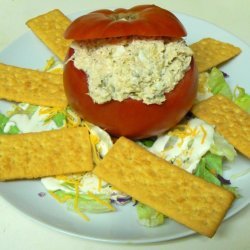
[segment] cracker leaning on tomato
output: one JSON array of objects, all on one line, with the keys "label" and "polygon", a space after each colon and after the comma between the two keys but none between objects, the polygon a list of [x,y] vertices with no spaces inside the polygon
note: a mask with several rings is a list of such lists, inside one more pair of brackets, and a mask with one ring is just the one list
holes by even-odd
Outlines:
[{"label": "cracker leaning on tomato", "polygon": [[68,52],[64,69],[64,87],[69,103],[82,118],[101,127],[114,136],[124,136],[135,139],[153,136],[168,130],[179,122],[191,108],[197,91],[197,71],[191,50],[185,43],[182,37],[187,35],[185,29],[179,20],[170,12],[154,5],[141,5],[130,9],[98,10],[80,17],[71,23],[65,33],[65,38],[74,40]]}]

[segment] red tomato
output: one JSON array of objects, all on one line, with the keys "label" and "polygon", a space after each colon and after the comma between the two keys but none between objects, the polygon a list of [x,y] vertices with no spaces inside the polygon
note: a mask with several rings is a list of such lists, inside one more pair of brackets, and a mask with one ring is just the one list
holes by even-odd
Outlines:
[{"label": "red tomato", "polygon": [[[191,107],[195,98],[197,89],[197,72],[194,61],[192,59],[190,71],[186,72],[184,77],[172,91],[165,94],[167,100],[160,105],[155,104],[147,105],[140,101],[129,99],[123,100],[122,102],[112,101],[102,104],[95,104],[88,93],[88,83],[87,75],[82,71],[75,68],[72,61],[67,62],[64,69],[64,82],[65,92],[68,99],[69,103],[73,108],[81,117],[94,124],[103,128],[112,135],[118,136],[122,135],[131,138],[145,138],[161,133],[177,124],[185,115]],[[169,11],[153,5],[143,5],[134,7],[130,9],[118,9],[114,11],[108,10],[98,10],[78,18],[69,27],[65,33],[65,38],[78,41],[82,40],[133,36],[154,37],[169,37],[180,38],[186,35],[186,31],[178,19]],[[70,48],[66,60],[73,54],[74,50]]]},{"label": "red tomato", "polygon": [[159,36],[180,38],[181,37],[186,36],[186,30],[176,16],[166,10],[154,5],[139,5],[141,6],[136,6],[130,9],[117,9],[113,11],[109,10],[98,10],[82,16],[73,21],[66,31],[65,36],[66,39],[72,39],[77,41],[81,40],[105,38],[132,36],[150,36],[159,37]]},{"label": "red tomato", "polygon": [[[149,137],[161,133],[177,124],[185,115],[191,107],[195,98],[197,89],[197,70],[194,61],[192,60],[190,70],[186,73],[184,77],[172,91],[165,94],[166,100],[163,104],[159,105],[155,104],[147,105],[140,101],[131,99],[127,99],[121,102],[116,101],[112,101],[102,104],[96,104],[88,94],[88,90],[87,75],[82,71],[75,68],[73,61],[69,61],[64,68],[64,82],[65,92],[68,99],[69,103],[80,116],[88,121],[101,127],[111,134],[117,136],[124,136],[136,139]],[[68,56],[69,58],[73,53],[73,49],[70,49]]]}]

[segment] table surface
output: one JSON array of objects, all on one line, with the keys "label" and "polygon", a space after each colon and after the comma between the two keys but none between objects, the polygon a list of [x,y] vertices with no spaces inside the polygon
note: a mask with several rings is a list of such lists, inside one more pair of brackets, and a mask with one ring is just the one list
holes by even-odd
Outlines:
[{"label": "table surface", "polygon": [[[40,224],[24,215],[18,210],[9,204],[0,196],[0,249],[5,250],[34,249],[38,250],[43,249],[58,249],[62,250],[67,249],[87,249],[91,250],[100,249],[151,249],[229,249],[250,249],[250,237],[247,236],[250,230],[250,206],[247,207],[227,221],[223,222],[215,236],[211,239],[199,235],[195,235],[180,239],[171,241],[152,244],[132,245],[108,244],[81,239],[58,232]],[[201,18],[215,24],[220,27],[229,31],[250,45],[250,34],[249,30],[246,32],[250,25],[250,0],[229,0],[225,1],[211,0],[173,0],[175,1],[153,0],[149,1],[133,0],[121,1],[119,6],[117,1],[93,0],[89,1],[85,0],[77,0],[73,1],[65,0],[4,0],[0,0],[0,15],[1,19],[0,26],[0,51],[6,47],[17,38],[29,30],[25,24],[28,19],[56,8],[60,9],[66,15],[86,9],[97,9],[117,5],[119,7],[128,7],[139,4],[155,4],[166,8],[193,16]]]}]

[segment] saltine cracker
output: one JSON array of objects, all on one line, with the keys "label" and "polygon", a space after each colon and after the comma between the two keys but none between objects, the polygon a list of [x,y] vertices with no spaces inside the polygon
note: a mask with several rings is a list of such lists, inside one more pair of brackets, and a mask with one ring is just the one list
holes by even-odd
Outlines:
[{"label": "saltine cracker", "polygon": [[215,95],[206,100],[202,101],[199,103],[193,106],[192,110],[191,110],[194,115],[212,125],[215,125],[216,130],[230,143],[239,151],[244,155],[250,159],[250,115],[230,100],[222,95]]},{"label": "saltine cracker", "polygon": [[49,12],[33,18],[27,21],[26,24],[43,43],[62,61],[64,61],[66,54],[71,43],[71,40],[64,39],[64,32],[71,22],[60,10],[56,9]]},{"label": "saltine cracker", "polygon": [[93,166],[91,146],[90,142],[88,129],[84,127],[79,127],[77,128],[66,128],[58,130],[14,135],[0,135],[0,180],[31,179],[48,176],[63,175],[75,173],[80,173],[92,170]]},{"label": "saltine cracker", "polygon": [[67,101],[66,96],[64,90],[63,82],[63,78],[62,74],[57,74],[29,69],[17,67],[0,63],[0,99],[5,99],[11,101],[21,102],[28,103],[35,105],[63,108],[67,107]]},{"label": "saltine cracker", "polygon": [[93,171],[97,176],[111,184],[116,188],[126,193],[135,199],[153,208],[178,222],[183,224],[200,233],[207,236],[212,237],[220,224],[235,197],[232,193],[220,187],[206,181],[189,173],[184,170],[173,165],[149,152],[137,144],[121,136],[116,142],[109,152]]},{"label": "saltine cracker", "polygon": [[231,44],[216,40],[217,39],[209,38],[205,38],[195,43],[190,45],[190,48],[193,50],[194,54],[194,58],[199,72],[203,72],[208,70],[225,62],[238,55],[241,51],[241,49]]}]

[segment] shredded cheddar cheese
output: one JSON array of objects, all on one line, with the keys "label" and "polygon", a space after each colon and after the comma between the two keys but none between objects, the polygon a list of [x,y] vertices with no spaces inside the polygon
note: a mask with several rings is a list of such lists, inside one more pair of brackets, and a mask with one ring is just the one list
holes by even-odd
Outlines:
[{"label": "shredded cheddar cheese", "polygon": [[[79,198],[80,194],[79,189],[81,179],[81,175],[68,176],[60,175],[61,176],[56,176],[56,179],[65,181],[66,183],[73,184],[74,186],[75,193],[74,204],[74,211],[84,219],[84,220],[89,221],[89,219],[79,208]],[[62,203],[67,201],[68,200],[74,198],[70,195],[67,195],[62,198],[62,197],[57,196],[54,192],[50,192],[51,195],[58,201]]]},{"label": "shredded cheddar cheese", "polygon": [[174,130],[169,132],[169,135],[173,135],[178,137],[181,138],[185,138],[186,136],[190,136],[194,137],[197,133],[197,129],[195,128],[196,129],[191,128],[187,123],[187,125],[183,125],[177,126]]},{"label": "shredded cheddar cheese", "polygon": [[46,61],[46,65],[44,66],[43,71],[57,74],[62,74],[63,72],[63,65],[57,61],[56,61],[54,57],[52,57]]},{"label": "shredded cheddar cheese", "polygon": [[111,212],[112,211],[115,211],[115,208],[109,204],[109,203],[105,201],[100,199],[99,197],[95,195],[91,192],[89,191],[87,194],[87,195],[95,200],[99,203],[109,208]]},{"label": "shredded cheddar cheese", "polygon": [[59,202],[62,203],[64,203],[69,200],[73,198],[72,197],[71,195],[66,195],[63,197],[58,196],[57,194],[51,191],[49,191],[49,194],[55,199]]},{"label": "shredded cheddar cheese", "polygon": [[75,193],[74,208],[75,212],[81,216],[84,220],[89,221],[89,219],[79,208],[79,182],[75,184],[75,189],[76,195]]},{"label": "shredded cheddar cheese", "polygon": [[102,188],[102,179],[100,178],[98,178],[98,191],[100,192]]},{"label": "shredded cheddar cheese", "polygon": [[202,125],[200,126],[203,133],[203,138],[202,136],[201,144],[204,144],[205,140],[207,136],[207,133],[203,126]]},{"label": "shredded cheddar cheese", "polygon": [[56,62],[54,58],[55,57],[50,57],[52,58],[48,59],[44,68],[43,71],[48,71],[54,66]]},{"label": "shredded cheddar cheese", "polygon": [[216,175],[216,170],[215,169],[211,169],[209,170],[211,174]]},{"label": "shredded cheddar cheese", "polygon": [[90,135],[90,140],[92,148],[92,151],[93,161],[95,165],[98,164],[101,159],[98,149],[98,146],[97,146],[100,141],[100,140],[97,136],[92,133],[91,132],[90,126],[92,125],[88,124],[90,123],[84,122],[84,126],[86,126],[89,131]]},{"label": "shredded cheddar cheese", "polygon": [[70,109],[66,109],[66,123],[67,127],[77,127],[81,126],[82,121],[80,117],[73,111]]},{"label": "shredded cheddar cheese", "polygon": [[61,113],[65,113],[65,110],[64,109],[60,109],[53,107],[42,107],[39,111],[39,115],[47,115],[46,119],[44,120],[44,124],[46,124],[50,122],[56,114]]},{"label": "shredded cheddar cheese", "polygon": [[192,128],[187,124],[188,125],[181,125],[177,126],[174,130],[169,132],[169,135],[175,136],[179,138],[180,140],[181,141],[177,144],[179,148],[180,147],[182,146],[184,142],[184,138],[189,136],[193,137],[197,135],[197,128],[194,129]]}]

